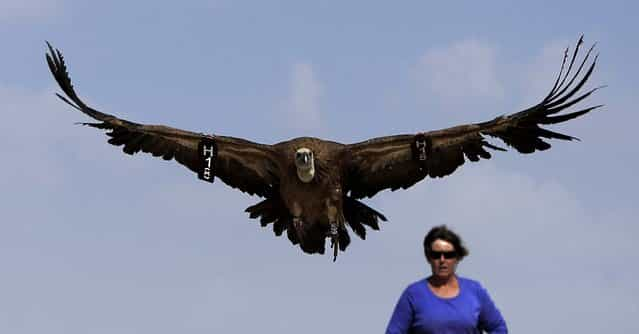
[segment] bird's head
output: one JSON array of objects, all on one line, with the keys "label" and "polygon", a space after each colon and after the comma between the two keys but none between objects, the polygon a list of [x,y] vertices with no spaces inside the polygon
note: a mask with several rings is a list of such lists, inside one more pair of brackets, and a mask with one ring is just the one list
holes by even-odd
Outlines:
[{"label": "bird's head", "polygon": [[313,153],[310,149],[306,148],[298,148],[295,154],[295,163],[298,169],[308,169],[312,167],[313,165]]},{"label": "bird's head", "polygon": [[309,149],[303,147],[296,150],[295,155],[295,163],[298,177],[304,182],[310,182],[313,178],[315,173],[313,152]]}]

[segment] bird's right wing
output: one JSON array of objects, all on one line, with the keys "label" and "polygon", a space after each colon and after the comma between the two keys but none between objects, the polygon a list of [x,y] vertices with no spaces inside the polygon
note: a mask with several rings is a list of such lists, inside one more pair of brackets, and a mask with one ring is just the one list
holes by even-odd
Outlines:
[{"label": "bird's right wing", "polygon": [[105,134],[112,138],[107,141],[114,146],[123,146],[123,151],[128,154],[134,154],[140,151],[168,160],[174,159],[194,172],[199,172],[202,167],[200,153],[197,148],[203,140],[212,140],[218,150],[212,172],[226,184],[249,194],[267,197],[279,181],[279,169],[276,157],[276,153],[272,146],[260,144],[237,138],[222,136],[210,136],[161,125],[148,125],[131,122],[96,110],[86,105],[77,95],[73,87],[62,55],[59,50],[52,48],[47,42],[50,53],[46,56],[49,67],[55,79],[66,96],[55,94],[76,109],[100,122],[97,123],[83,123],[81,124],[110,131]]},{"label": "bird's right wing", "polygon": [[488,149],[503,151],[506,150],[490,143],[487,137],[498,138],[506,144],[521,153],[531,153],[548,149],[552,146],[545,140],[551,139],[572,140],[576,138],[541,127],[545,125],[558,124],[581,116],[601,106],[593,106],[567,113],[560,113],[591,95],[597,87],[575,97],[589,78],[595,67],[597,56],[587,68],[581,79],[577,80],[593,49],[589,50],[573,76],[568,79],[583,41],[580,37],[564,76],[563,72],[567,57],[566,49],[560,72],[549,94],[539,103],[522,111],[484,122],[461,125],[445,129],[420,133],[375,138],[362,142],[349,145],[345,148],[349,155],[349,183],[346,190],[355,198],[370,197],[385,189],[408,188],[426,177],[442,177],[450,175],[467,160],[476,161],[492,157]]}]

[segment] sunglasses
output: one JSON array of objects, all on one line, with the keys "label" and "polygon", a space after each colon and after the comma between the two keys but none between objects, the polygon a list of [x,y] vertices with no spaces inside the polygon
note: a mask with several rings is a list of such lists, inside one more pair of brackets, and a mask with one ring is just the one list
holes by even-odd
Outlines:
[{"label": "sunglasses", "polygon": [[444,252],[438,251],[430,251],[428,255],[429,257],[430,258],[434,260],[439,259],[443,256],[446,259],[453,259],[457,257],[457,252],[455,251],[448,251]]}]

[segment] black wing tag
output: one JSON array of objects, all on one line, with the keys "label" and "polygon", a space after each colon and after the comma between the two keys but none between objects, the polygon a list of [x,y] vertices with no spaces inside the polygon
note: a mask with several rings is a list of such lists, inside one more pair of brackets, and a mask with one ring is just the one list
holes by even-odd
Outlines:
[{"label": "black wing tag", "polygon": [[208,182],[214,183],[214,178],[215,162],[217,155],[217,146],[213,138],[209,137],[206,137],[201,139],[198,145],[198,159],[199,163],[198,174],[198,178]]},{"label": "black wing tag", "polygon": [[414,141],[412,147],[413,158],[421,163],[425,163],[429,157],[431,153],[432,149],[432,143],[431,139],[423,134],[418,134],[414,137]]}]

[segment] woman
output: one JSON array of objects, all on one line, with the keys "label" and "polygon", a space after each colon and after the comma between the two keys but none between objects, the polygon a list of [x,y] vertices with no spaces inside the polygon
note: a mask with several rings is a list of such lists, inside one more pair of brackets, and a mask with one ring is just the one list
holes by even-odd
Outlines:
[{"label": "woman", "polygon": [[457,265],[468,253],[458,235],[443,225],[432,228],[424,239],[424,252],[432,271],[432,275],[408,286],[400,297],[386,330],[386,334],[407,333],[417,333],[421,334],[432,333],[480,333],[484,331],[490,333],[507,333],[506,324],[499,311],[493,303],[486,290],[476,281],[460,277],[455,274]]}]

